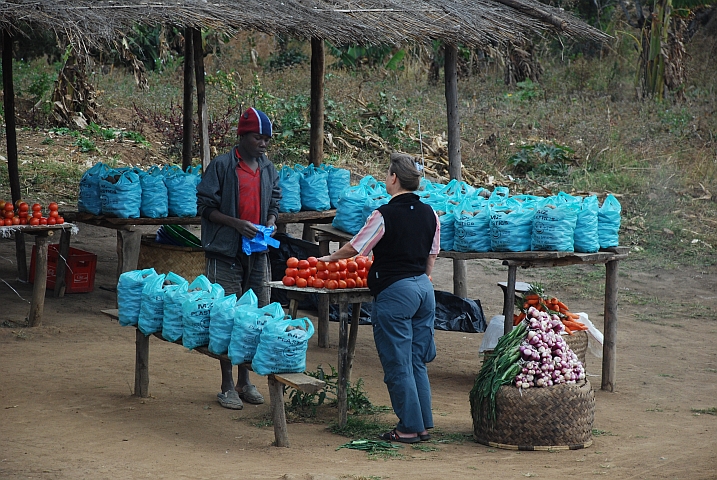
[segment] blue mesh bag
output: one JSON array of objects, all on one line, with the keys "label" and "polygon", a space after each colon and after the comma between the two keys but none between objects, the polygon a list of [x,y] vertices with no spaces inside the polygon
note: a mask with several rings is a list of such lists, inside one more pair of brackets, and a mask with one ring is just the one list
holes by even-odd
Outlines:
[{"label": "blue mesh bag", "polygon": [[260,375],[268,375],[274,373],[300,373],[306,370],[306,353],[309,340],[314,332],[314,326],[307,317],[299,319],[288,319],[268,322],[262,330],[256,352],[252,361],[252,370]]},{"label": "blue mesh bag", "polygon": [[279,183],[282,193],[282,197],[279,203],[279,211],[285,213],[295,213],[301,210],[300,180],[301,174],[292,168],[285,165],[279,172]]},{"label": "blue mesh bag", "polygon": [[609,193],[598,211],[598,233],[600,248],[605,248],[614,247],[619,245],[619,232],[621,221],[621,206],[617,198]]},{"label": "blue mesh bag", "polygon": [[583,199],[580,206],[574,236],[574,249],[576,252],[589,253],[593,253],[598,251],[600,247],[598,228],[598,214],[599,206],[597,196],[592,195]]},{"label": "blue mesh bag", "polygon": [[100,194],[100,180],[106,175],[110,168],[102,162],[98,162],[84,173],[79,184],[78,211],[98,215],[102,214],[102,202]]}]

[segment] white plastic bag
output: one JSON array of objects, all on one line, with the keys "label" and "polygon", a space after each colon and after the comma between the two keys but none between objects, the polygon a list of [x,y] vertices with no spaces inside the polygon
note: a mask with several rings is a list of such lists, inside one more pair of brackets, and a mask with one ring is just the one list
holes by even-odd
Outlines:
[{"label": "white plastic bag", "polygon": [[490,320],[484,334],[482,342],[479,348],[479,354],[483,353],[487,350],[493,350],[497,344],[500,338],[504,333],[504,315],[495,315]]},{"label": "white plastic bag", "polygon": [[588,351],[597,358],[602,358],[603,354],[603,342],[604,338],[602,332],[599,331],[589,319],[587,313],[579,312],[578,314],[580,318],[576,320],[588,327]]}]

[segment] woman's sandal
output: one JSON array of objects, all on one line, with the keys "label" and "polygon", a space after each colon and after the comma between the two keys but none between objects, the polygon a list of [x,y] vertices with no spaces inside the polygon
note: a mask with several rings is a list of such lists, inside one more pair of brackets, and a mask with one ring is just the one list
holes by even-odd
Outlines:
[{"label": "woman's sandal", "polygon": [[420,440],[421,441],[427,441],[431,440],[432,436],[428,433],[424,434],[419,434],[418,437]]},{"label": "woman's sandal", "polygon": [[386,441],[406,443],[408,444],[417,443],[421,441],[421,440],[418,436],[414,437],[403,437],[399,436],[395,429],[390,431],[379,435],[379,438]]}]

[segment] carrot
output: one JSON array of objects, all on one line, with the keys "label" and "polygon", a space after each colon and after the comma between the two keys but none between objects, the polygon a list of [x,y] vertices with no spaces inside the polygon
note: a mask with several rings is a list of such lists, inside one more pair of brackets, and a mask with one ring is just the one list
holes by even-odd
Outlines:
[{"label": "carrot", "polygon": [[563,325],[567,327],[571,330],[576,331],[587,330],[587,327],[583,324],[576,322],[575,322],[568,320],[563,320]]},{"label": "carrot", "polygon": [[536,294],[529,294],[524,297],[525,300],[540,300],[540,297]]},{"label": "carrot", "polygon": [[564,313],[568,318],[576,320],[580,318],[581,317],[577,314],[567,311]]},{"label": "carrot", "polygon": [[570,335],[573,335],[572,331],[568,326],[564,325],[564,328],[566,332]]},{"label": "carrot", "polygon": [[527,315],[523,312],[522,312],[518,315],[514,315],[513,324],[514,326],[518,325],[525,317]]},{"label": "carrot", "polygon": [[557,304],[559,308],[564,308],[565,310],[569,310],[568,308],[563,302],[557,301],[556,304]]},{"label": "carrot", "polygon": [[536,306],[540,304],[539,299],[535,298],[537,299],[526,299],[526,303],[531,306]]},{"label": "carrot", "polygon": [[527,309],[526,310],[530,307],[530,304],[526,302],[523,305],[523,309]]},{"label": "carrot", "polygon": [[553,304],[554,304],[558,303],[558,299],[554,297],[553,297],[549,299],[548,303]]}]

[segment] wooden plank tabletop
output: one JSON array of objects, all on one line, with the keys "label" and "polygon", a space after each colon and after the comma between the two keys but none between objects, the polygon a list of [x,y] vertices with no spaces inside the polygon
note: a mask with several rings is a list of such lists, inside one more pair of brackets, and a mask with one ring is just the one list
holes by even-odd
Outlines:
[{"label": "wooden plank tabletop", "polygon": [[289,291],[294,291],[307,294],[315,293],[320,294],[330,294],[345,293],[354,294],[352,293],[361,294],[370,294],[369,289],[365,287],[359,288],[334,289],[334,290],[323,288],[306,287],[288,286],[284,285],[281,281],[271,281],[267,283],[269,287]]},{"label": "wooden plank tabletop", "polygon": [[76,225],[72,223],[65,223],[57,225],[40,225],[36,226],[26,225],[20,225],[4,226],[0,227],[0,237],[5,238],[9,238],[13,232],[18,232],[26,234],[31,234],[35,235],[60,230],[68,230],[73,231],[73,229],[78,229]]},{"label": "wooden plank tabletop", "polygon": [[[629,251],[629,247],[614,247],[594,253],[581,253],[562,251],[534,251],[512,252],[461,252],[441,250],[438,257],[449,258],[457,260],[487,259],[504,260],[529,261],[542,260],[551,260],[570,257],[583,262],[597,262],[609,260],[617,255],[626,255]],[[330,225],[314,225],[311,228],[319,233],[331,237],[336,241],[350,240],[354,237],[352,234],[342,231]]]},{"label": "wooden plank tabletop", "polygon": [[[120,218],[101,215],[94,215],[84,212],[67,211],[63,213],[64,218],[68,220],[100,226],[106,226],[110,227],[132,225],[162,225],[166,224],[181,225],[201,225],[201,216],[187,217],[141,218]],[[314,221],[331,221],[335,216],[337,210],[334,209],[323,211],[302,211],[295,213],[280,213],[276,224],[301,223],[306,223]]]}]

